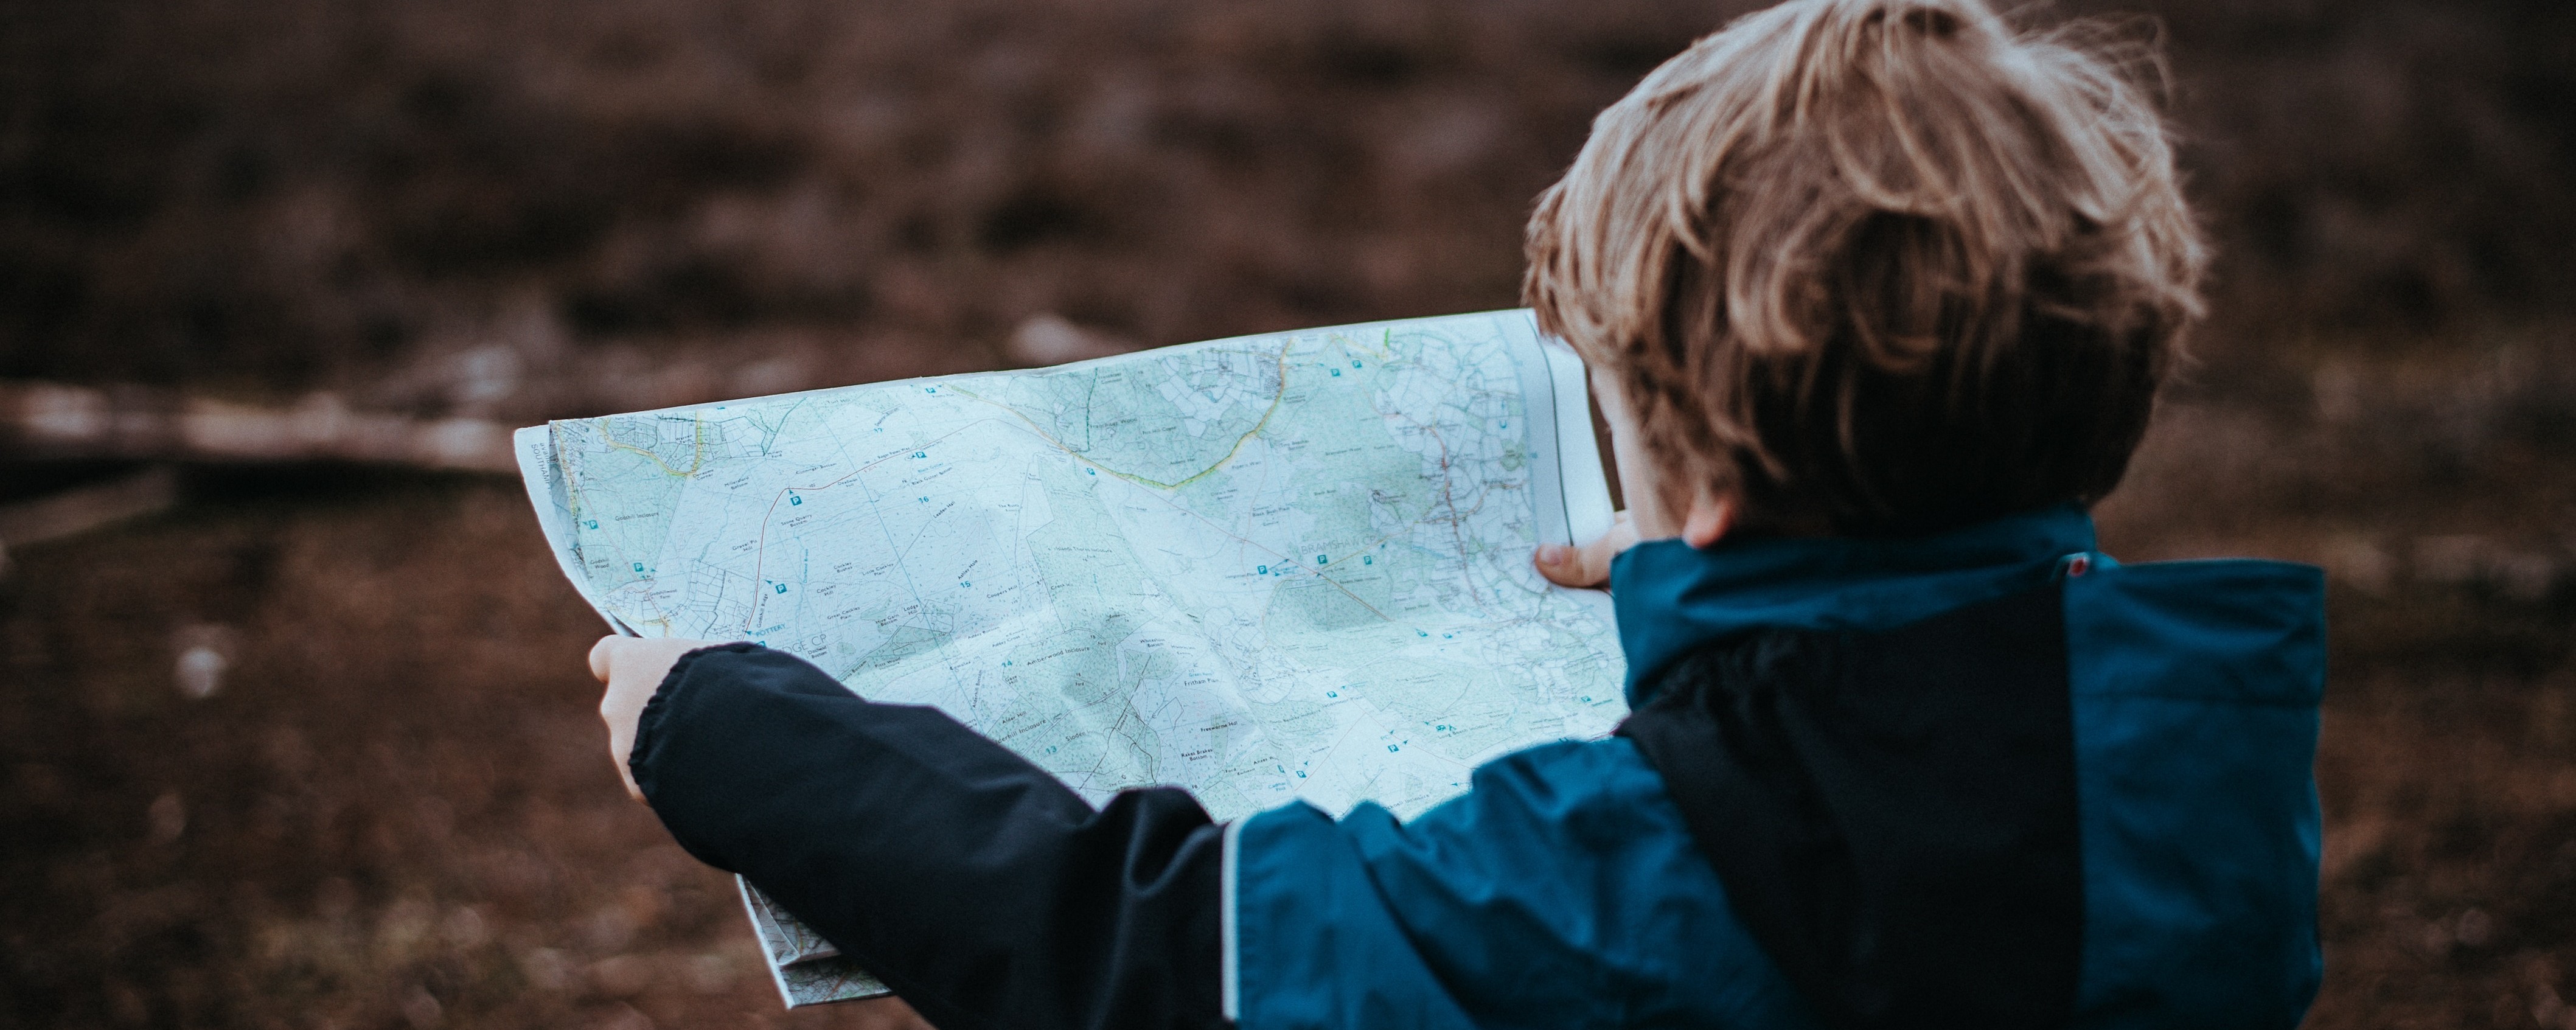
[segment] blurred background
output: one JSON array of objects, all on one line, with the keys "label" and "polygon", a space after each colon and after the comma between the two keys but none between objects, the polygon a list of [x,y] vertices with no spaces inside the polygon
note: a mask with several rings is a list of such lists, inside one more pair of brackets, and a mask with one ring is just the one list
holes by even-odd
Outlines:
[{"label": "blurred background", "polygon": [[[600,629],[543,550],[497,432],[542,420],[877,379],[1020,365],[1242,333],[1514,305],[1527,205],[1573,156],[1593,112],[1743,5],[1652,0],[1080,0],[551,0],[0,0],[0,879],[0,1025],[72,1027],[897,1026],[899,1003],[781,1012],[725,877],[691,863],[617,787],[580,657]],[[2322,747],[2328,976],[2311,1027],[2576,1027],[2576,170],[2576,6],[2514,0],[2087,0],[2033,15],[2109,14],[2165,40],[2192,191],[2220,246],[2211,317],[2126,486],[2100,510],[2107,549],[2133,559],[2252,554],[2319,562],[2332,574],[2333,668]]]}]

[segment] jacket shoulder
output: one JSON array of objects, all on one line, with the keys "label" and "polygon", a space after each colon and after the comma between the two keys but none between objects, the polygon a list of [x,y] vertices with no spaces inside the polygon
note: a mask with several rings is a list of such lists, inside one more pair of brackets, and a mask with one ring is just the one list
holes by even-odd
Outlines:
[{"label": "jacket shoulder", "polygon": [[2322,977],[2315,914],[2322,824],[2312,772],[2325,672],[2323,578],[2313,566],[2229,559],[2116,566],[2067,579],[2064,598],[2086,880],[2086,923],[2077,1024],[2090,1027],[2204,1026],[2289,1027],[2298,1024]]},{"label": "jacket shoulder", "polygon": [[2273,561],[2229,559],[2118,565],[2065,580],[2065,620],[2076,696],[2151,696],[2313,707],[2321,699],[2325,661],[2324,579],[2315,566]]}]

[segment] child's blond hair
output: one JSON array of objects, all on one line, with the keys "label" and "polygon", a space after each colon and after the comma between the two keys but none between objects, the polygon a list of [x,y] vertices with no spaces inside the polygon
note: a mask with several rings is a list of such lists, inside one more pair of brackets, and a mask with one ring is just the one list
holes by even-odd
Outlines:
[{"label": "child's blond hair", "polygon": [[1978,0],[1795,0],[1742,18],[1667,62],[1600,116],[1573,168],[1541,197],[1529,227],[1526,295],[1542,323],[1620,385],[1649,455],[1678,487],[1741,495],[1749,518],[1783,529],[1867,534],[1924,531],[2053,502],[2093,502],[2115,485],[2142,434],[2181,329],[2196,315],[2205,248],[2181,195],[2164,124],[2129,74],[2153,56],[2080,43],[2076,29],[2044,34],[2014,29]]}]

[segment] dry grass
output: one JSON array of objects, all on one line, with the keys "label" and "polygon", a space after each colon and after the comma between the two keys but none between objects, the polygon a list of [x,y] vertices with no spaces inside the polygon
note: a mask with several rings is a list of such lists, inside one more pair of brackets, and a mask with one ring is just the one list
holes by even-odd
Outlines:
[{"label": "dry grass", "polygon": [[[0,807],[0,879],[0,951],[7,953],[0,1023],[28,1026],[434,1026],[701,1025],[893,1026],[901,1012],[877,1004],[783,1018],[727,877],[694,863],[618,788],[593,712],[597,694],[578,658],[600,628],[552,567],[515,491],[494,483],[334,477],[255,498],[208,496],[172,515],[22,555],[0,607],[0,732],[11,741]],[[184,645],[219,638],[231,664],[210,696],[191,698],[173,668]]]},{"label": "dry grass", "polygon": [[[924,0],[906,4],[454,0],[102,0],[0,5],[0,375],[183,382],[257,393],[336,385],[377,404],[559,414],[584,402],[529,382],[499,397],[477,388],[465,352],[500,344],[530,381],[575,368],[633,375],[723,349],[797,363],[817,382],[858,379],[876,348],[935,346],[984,364],[1020,320],[1048,310],[1150,344],[1332,322],[1507,306],[1516,292],[1519,228],[1531,197],[1571,158],[1593,113],[1687,41],[1750,3],[1607,0],[1577,6],[1473,1]],[[2065,8],[2162,17],[2194,191],[2224,245],[2218,279],[2224,320],[2276,335],[2312,328],[2397,334],[2431,347],[2464,319],[2566,310],[2576,171],[2576,7],[2497,0],[2449,4],[2079,0]],[[725,383],[680,376],[674,395],[723,394]]]}]

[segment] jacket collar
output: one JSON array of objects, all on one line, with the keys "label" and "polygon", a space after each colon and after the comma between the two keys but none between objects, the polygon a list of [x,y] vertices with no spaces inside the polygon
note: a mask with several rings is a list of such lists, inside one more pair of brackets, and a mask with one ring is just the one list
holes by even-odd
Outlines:
[{"label": "jacket collar", "polygon": [[1631,708],[1644,705],[1657,675],[1672,661],[1703,643],[1763,628],[1878,631],[2037,585],[2052,574],[2060,558],[2095,550],[2094,524],[2085,510],[2070,504],[2012,515],[1930,536],[1907,538],[1769,538],[1723,541],[1703,551],[1673,539],[1641,543],[1613,560],[1611,586],[1627,669],[1627,694]]}]

